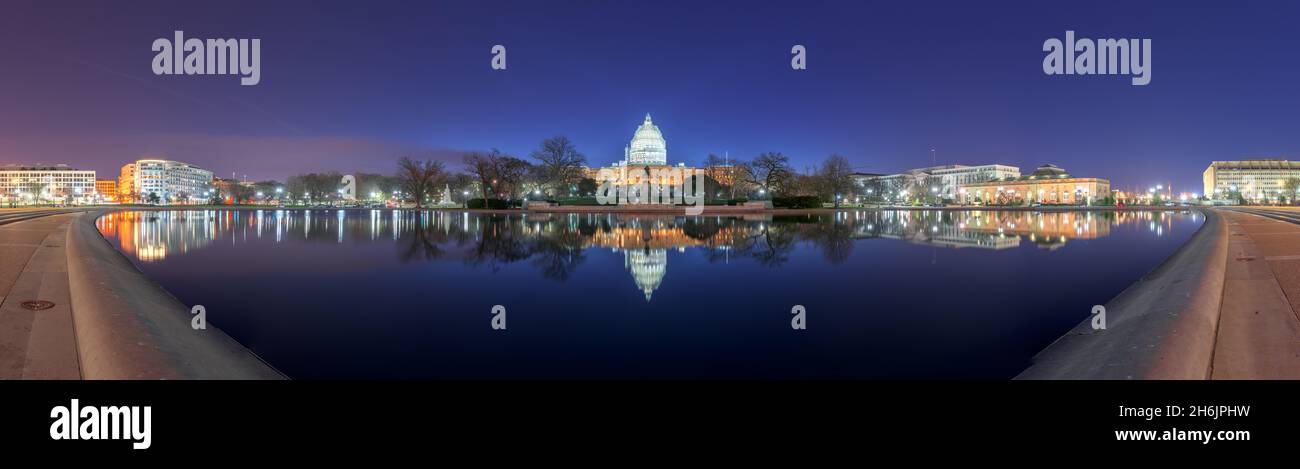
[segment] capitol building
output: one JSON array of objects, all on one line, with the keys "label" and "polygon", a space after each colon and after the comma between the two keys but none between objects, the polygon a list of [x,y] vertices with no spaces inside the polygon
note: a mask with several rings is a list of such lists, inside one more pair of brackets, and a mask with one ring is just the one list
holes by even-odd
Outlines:
[{"label": "capitol building", "polygon": [[[602,169],[607,169],[614,174],[613,185],[632,185],[650,181],[657,170],[680,169],[687,174],[696,168],[688,166],[683,162],[672,165],[668,163],[666,140],[658,127],[647,112],[643,121],[635,130],[629,144],[625,147],[623,159],[606,168],[585,168],[586,177],[600,181],[599,174]],[[709,176],[723,184],[731,184],[734,174],[730,167],[713,168]],[[664,185],[674,185],[680,183],[676,174],[682,174],[673,171],[674,176],[665,176],[657,182]]]},{"label": "capitol building", "polygon": [[630,143],[625,149],[625,154],[620,166],[667,166],[667,156],[666,141],[658,127],[653,122],[651,116],[647,113],[643,122],[636,130]]}]

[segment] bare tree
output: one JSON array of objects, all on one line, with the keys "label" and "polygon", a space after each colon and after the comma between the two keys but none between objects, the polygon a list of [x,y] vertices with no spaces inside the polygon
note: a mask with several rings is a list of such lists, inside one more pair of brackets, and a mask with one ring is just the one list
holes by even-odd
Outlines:
[{"label": "bare tree", "polygon": [[770,152],[761,154],[752,161],[746,164],[745,176],[748,182],[757,186],[769,194],[781,194],[785,193],[793,177],[794,173],[789,164],[789,158],[778,152]]},{"label": "bare tree", "polygon": [[1283,184],[1284,188],[1284,192],[1286,199],[1291,201],[1293,205],[1297,202],[1297,197],[1300,197],[1300,178],[1292,177],[1285,180]]},{"label": "bare tree", "polygon": [[532,171],[532,165],[524,160],[507,155],[503,155],[497,159],[495,178],[498,189],[498,193],[507,199],[514,198],[520,194],[527,176]]},{"label": "bare tree", "polygon": [[840,205],[842,198],[853,189],[854,183],[852,176],[852,166],[846,158],[837,154],[831,154],[822,164],[817,174],[823,195],[832,198],[837,209]]},{"label": "bare tree", "polygon": [[540,148],[531,152],[531,157],[539,161],[538,170],[541,181],[554,195],[560,193],[562,188],[575,184],[583,177],[583,167],[586,162],[585,156],[578,152],[575,146],[566,136],[556,136],[542,141]]},{"label": "bare tree", "polygon": [[728,161],[724,158],[712,153],[710,153],[705,159],[703,166],[706,175],[730,192],[729,198],[735,198],[736,174],[735,167]]},{"label": "bare tree", "polygon": [[456,173],[449,176],[446,181],[447,187],[452,193],[453,199],[459,197],[463,200],[470,190],[472,190],[475,183],[475,178],[467,174],[461,173]]},{"label": "bare tree", "polygon": [[416,209],[422,208],[427,196],[433,191],[438,181],[442,178],[444,171],[442,162],[433,160],[416,161],[408,157],[402,157],[398,163],[398,177],[402,191],[414,198]]},{"label": "bare tree", "polygon": [[486,200],[490,198],[489,193],[496,172],[497,160],[501,155],[498,150],[494,149],[490,152],[471,152],[464,155],[463,158],[464,165],[468,175],[475,179],[477,183],[483,199]]},{"label": "bare tree", "polygon": [[467,172],[478,181],[479,188],[484,199],[490,199],[493,194],[503,198],[511,198],[519,191],[522,184],[531,167],[528,162],[502,153],[498,149],[494,149],[489,152],[472,152],[464,155],[464,162]]},{"label": "bare tree", "polygon": [[318,203],[332,194],[336,194],[341,184],[342,174],[336,171],[330,171],[321,173],[308,173],[290,177],[286,182],[286,190],[293,194],[297,194],[304,198],[313,200]]},{"label": "bare tree", "polygon": [[356,185],[356,192],[359,199],[369,199],[374,197],[385,198],[391,196],[393,192],[403,189],[402,181],[400,177],[369,173],[359,172],[354,174]]}]

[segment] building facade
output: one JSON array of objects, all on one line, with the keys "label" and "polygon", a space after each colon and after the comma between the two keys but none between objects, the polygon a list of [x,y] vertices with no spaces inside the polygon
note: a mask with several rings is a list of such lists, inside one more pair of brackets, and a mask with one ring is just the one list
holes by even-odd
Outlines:
[{"label": "building facade", "polygon": [[[612,183],[616,185],[633,185],[652,181],[664,185],[675,185],[681,182],[677,175],[691,172],[696,169],[679,162],[676,166],[668,164],[666,141],[657,125],[653,123],[651,116],[647,114],[643,122],[635,131],[629,145],[625,147],[625,153],[623,159],[606,168],[586,168],[585,173],[587,177],[601,182],[599,176],[601,169],[610,169],[614,178]],[[733,166],[717,167],[718,179],[734,180],[735,170]],[[680,172],[662,170],[685,170]]]},{"label": "building facade", "polygon": [[170,160],[144,159],[122,166],[118,182],[118,194],[120,200],[146,202],[151,199],[150,194],[156,195],[160,203],[200,203],[207,200],[212,190],[213,173],[191,164]]},{"label": "building facade", "polygon": [[871,196],[878,190],[886,198],[897,198],[903,192],[913,188],[922,187],[938,198],[945,200],[959,200],[959,189],[961,185],[1002,179],[1020,177],[1019,167],[999,164],[973,165],[947,165],[913,169],[901,173],[881,175],[877,174],[855,173],[854,177],[859,186],[863,188],[863,192]]},{"label": "building facade", "polygon": [[995,164],[973,166],[955,165],[944,167],[932,168],[927,175],[933,179],[939,195],[942,199],[954,200],[958,199],[960,186],[964,184],[969,184],[1009,178],[1016,178],[1020,176],[1020,169],[1014,166]]},{"label": "building facade", "polygon": [[113,179],[96,179],[95,184],[96,193],[100,200],[112,202],[117,200],[117,181]]},{"label": "building facade", "polygon": [[95,171],[75,169],[62,164],[47,166],[24,166],[12,165],[0,167],[0,199],[7,205],[46,204],[76,204],[93,203],[95,198]]},{"label": "building facade", "polygon": [[651,116],[647,113],[643,122],[635,131],[631,141],[625,150],[624,164],[632,166],[667,166],[667,158],[666,141],[658,127],[652,121]]},{"label": "building facade", "polygon": [[1213,161],[1203,173],[1203,194],[1213,199],[1234,199],[1239,196],[1253,202],[1264,202],[1275,201],[1280,197],[1293,198],[1297,195],[1294,187],[1288,190],[1288,180],[1300,177],[1300,162],[1280,159],[1255,159],[1234,161]]},{"label": "building facade", "polygon": [[963,184],[958,188],[958,201],[963,204],[1012,205],[1035,203],[1050,205],[1094,205],[1110,195],[1109,181],[1105,179],[1075,177],[1055,165],[1047,164],[1037,168],[1034,172],[1026,176]]}]

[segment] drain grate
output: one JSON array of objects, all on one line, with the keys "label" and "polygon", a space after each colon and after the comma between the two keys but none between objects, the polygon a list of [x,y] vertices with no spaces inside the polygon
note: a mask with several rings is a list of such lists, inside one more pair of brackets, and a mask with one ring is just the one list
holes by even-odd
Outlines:
[{"label": "drain grate", "polygon": [[52,302],[43,300],[28,300],[20,303],[20,306],[25,309],[35,311],[49,309],[56,305]]}]

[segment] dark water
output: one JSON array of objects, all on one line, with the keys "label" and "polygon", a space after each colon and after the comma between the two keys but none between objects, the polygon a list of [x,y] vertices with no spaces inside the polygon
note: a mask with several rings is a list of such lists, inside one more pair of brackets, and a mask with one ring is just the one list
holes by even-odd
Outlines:
[{"label": "dark water", "polygon": [[[546,214],[474,215],[454,211],[227,211],[118,212],[99,219],[100,231],[144,272],[189,305],[204,305],[210,320],[293,378],[573,378],[673,377],[690,378],[1010,378],[1023,369],[1032,355],[1166,258],[1200,226],[1203,217],[1191,212],[848,211],[830,215],[756,218]],[[807,330],[791,330],[793,306],[806,308]],[[493,305],[505,306],[506,331],[491,329]]]}]

